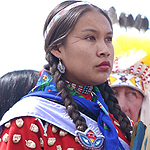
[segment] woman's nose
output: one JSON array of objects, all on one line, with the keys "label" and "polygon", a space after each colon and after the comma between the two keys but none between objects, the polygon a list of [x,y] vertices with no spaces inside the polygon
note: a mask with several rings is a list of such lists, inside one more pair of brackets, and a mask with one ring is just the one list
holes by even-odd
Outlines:
[{"label": "woman's nose", "polygon": [[104,42],[100,42],[98,48],[97,56],[98,55],[100,57],[106,57],[110,56],[110,51],[106,43]]}]

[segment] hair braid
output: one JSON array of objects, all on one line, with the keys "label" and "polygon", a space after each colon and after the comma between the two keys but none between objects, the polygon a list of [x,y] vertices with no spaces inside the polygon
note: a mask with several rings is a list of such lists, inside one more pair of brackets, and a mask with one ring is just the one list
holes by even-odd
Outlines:
[{"label": "hair braid", "polygon": [[[58,60],[59,59],[57,59],[49,52],[46,57],[46,58],[49,63],[49,67],[50,65],[51,72],[54,76],[54,80],[56,84],[57,89],[61,94],[62,99],[67,110],[68,114],[73,120],[73,121],[75,124],[77,129],[81,131],[85,131],[87,128],[86,121],[80,114],[78,110],[77,105],[74,101],[73,97],[71,95],[69,90],[66,85],[64,78],[63,78],[61,73],[59,72],[57,68]],[[47,69],[48,68],[46,64],[45,69]]]},{"label": "hair braid", "polygon": [[130,142],[131,138],[131,136],[130,132],[132,129],[131,124],[129,120],[123,111],[121,111],[121,109],[118,103],[118,101],[114,94],[114,93],[110,86],[109,87],[107,80],[106,82],[98,86],[99,89],[101,93],[103,98],[104,98],[104,100],[108,107],[110,114],[111,112],[114,116],[116,120],[117,119],[120,125],[120,129],[125,133],[127,138]]}]

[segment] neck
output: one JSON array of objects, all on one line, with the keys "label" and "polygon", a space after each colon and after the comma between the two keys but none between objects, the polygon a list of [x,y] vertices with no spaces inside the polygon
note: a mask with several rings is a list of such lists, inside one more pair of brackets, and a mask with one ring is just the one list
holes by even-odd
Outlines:
[{"label": "neck", "polygon": [[72,83],[66,80],[67,85],[68,84],[73,88],[79,92],[83,93],[84,94],[88,94],[92,92],[93,88],[93,86],[83,86]]}]

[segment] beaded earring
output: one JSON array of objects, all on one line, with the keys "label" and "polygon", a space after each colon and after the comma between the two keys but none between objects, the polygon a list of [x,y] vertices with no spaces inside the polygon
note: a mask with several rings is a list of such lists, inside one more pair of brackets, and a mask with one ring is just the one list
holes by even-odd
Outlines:
[{"label": "beaded earring", "polygon": [[58,62],[57,68],[59,71],[59,72],[63,74],[64,72],[65,74],[65,67],[62,63],[59,57],[59,64]]}]

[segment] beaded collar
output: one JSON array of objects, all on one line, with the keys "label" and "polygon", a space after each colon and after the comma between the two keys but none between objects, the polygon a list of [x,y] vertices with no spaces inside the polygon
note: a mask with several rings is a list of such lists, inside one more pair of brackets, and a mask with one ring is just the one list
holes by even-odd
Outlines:
[{"label": "beaded collar", "polygon": [[80,92],[84,94],[88,94],[92,92],[93,88],[93,86],[83,86],[72,83],[66,80],[66,83],[70,85],[71,87]]}]

